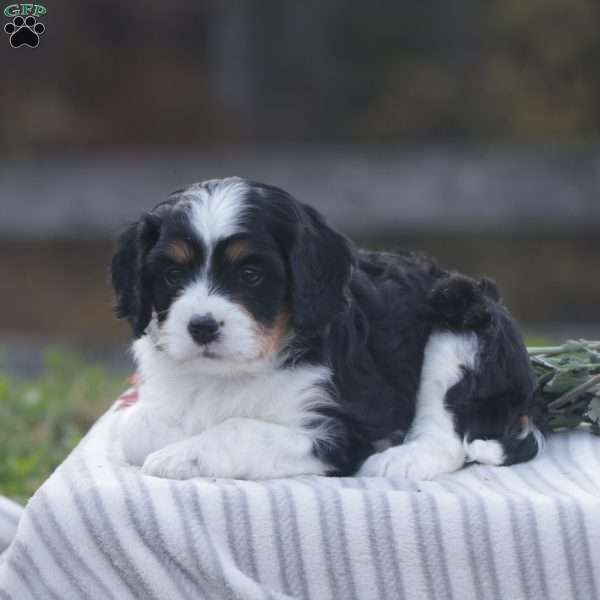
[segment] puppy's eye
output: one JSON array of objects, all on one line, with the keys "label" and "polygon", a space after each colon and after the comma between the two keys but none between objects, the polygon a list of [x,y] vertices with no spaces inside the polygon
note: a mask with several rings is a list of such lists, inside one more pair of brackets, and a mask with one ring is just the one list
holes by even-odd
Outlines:
[{"label": "puppy's eye", "polygon": [[240,269],[240,278],[242,282],[249,286],[255,286],[261,283],[263,279],[263,275],[261,270],[257,267],[253,266],[245,266]]},{"label": "puppy's eye", "polygon": [[182,273],[180,269],[172,268],[165,272],[163,277],[165,282],[171,287],[175,287],[179,285],[182,277]]}]

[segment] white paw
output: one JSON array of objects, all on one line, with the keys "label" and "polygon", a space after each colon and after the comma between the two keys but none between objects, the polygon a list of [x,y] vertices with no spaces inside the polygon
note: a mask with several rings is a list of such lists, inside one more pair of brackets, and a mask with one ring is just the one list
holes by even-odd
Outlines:
[{"label": "white paw", "polygon": [[502,465],[505,459],[504,451],[502,446],[497,440],[489,440],[478,439],[466,444],[467,461],[472,462],[476,462],[489,465]]},{"label": "white paw", "polygon": [[235,465],[225,448],[218,444],[218,436],[216,439],[204,434],[171,444],[148,455],[142,466],[142,473],[153,476],[174,479],[188,479],[196,477],[227,478],[237,477]]},{"label": "white paw", "polygon": [[161,449],[150,454],[146,458],[141,468],[143,474],[157,477],[182,480],[200,476],[202,475],[199,466],[199,461],[197,457],[188,453],[182,453],[179,448],[172,447],[176,444]]},{"label": "white paw", "polygon": [[372,456],[367,459],[358,472],[358,476],[375,477],[400,477],[413,480],[425,480],[432,479],[440,475],[460,469],[464,465],[465,454],[460,444],[452,441],[447,448],[443,444],[436,445],[415,440],[388,449]]}]

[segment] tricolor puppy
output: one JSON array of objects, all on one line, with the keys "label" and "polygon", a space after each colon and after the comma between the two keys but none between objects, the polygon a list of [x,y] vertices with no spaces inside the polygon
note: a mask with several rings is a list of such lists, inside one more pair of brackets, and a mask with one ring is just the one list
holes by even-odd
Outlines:
[{"label": "tricolor puppy", "polygon": [[388,476],[428,479],[460,469],[467,461],[503,466],[536,456],[542,443],[534,395],[534,379],[519,331],[490,280],[475,281],[441,269],[426,259],[359,250],[327,225],[317,211],[277,188],[237,178],[201,182],[177,191],[123,233],[111,266],[117,315],[128,319],[136,339],[133,346],[140,378],[139,401],[127,410],[123,434],[125,458],[148,474],[168,478],[216,477],[260,479],[309,474]]}]

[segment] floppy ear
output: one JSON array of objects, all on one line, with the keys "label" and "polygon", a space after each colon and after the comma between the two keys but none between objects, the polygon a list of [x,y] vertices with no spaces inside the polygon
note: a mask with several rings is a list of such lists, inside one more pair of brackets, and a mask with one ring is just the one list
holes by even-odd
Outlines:
[{"label": "floppy ear", "polygon": [[299,203],[299,208],[301,220],[295,241],[290,252],[289,258],[292,281],[292,304],[293,322],[296,330],[305,333],[315,333],[332,321],[335,316],[346,309],[346,289],[350,279],[353,257],[349,241],[344,237],[328,227],[318,212],[311,207]]},{"label": "floppy ear", "polygon": [[127,319],[136,338],[142,336],[151,319],[152,309],[151,296],[148,284],[144,279],[143,274],[144,260],[148,252],[158,239],[160,224],[160,220],[155,215],[147,214],[138,222],[128,227],[119,237],[117,241],[117,250],[113,257],[111,265],[111,277],[116,299],[114,309],[116,317]]}]

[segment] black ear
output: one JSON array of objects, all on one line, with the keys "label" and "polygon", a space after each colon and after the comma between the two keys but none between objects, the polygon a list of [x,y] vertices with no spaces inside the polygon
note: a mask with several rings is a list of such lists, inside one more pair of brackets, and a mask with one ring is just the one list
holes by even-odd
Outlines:
[{"label": "black ear", "polygon": [[142,336],[150,321],[152,312],[151,296],[148,284],[144,279],[143,274],[144,261],[148,252],[158,239],[160,226],[160,221],[155,215],[147,214],[138,222],[128,227],[119,237],[117,241],[117,249],[113,257],[111,265],[111,278],[116,298],[114,310],[117,317],[127,319],[136,338]]},{"label": "black ear", "polygon": [[291,250],[289,260],[292,279],[292,301],[293,323],[298,332],[310,334],[315,333],[332,321],[334,317],[344,311],[347,302],[346,297],[347,286],[350,279],[353,257],[349,241],[344,237],[328,227],[318,212],[311,207],[299,204],[300,223],[296,238]]}]

